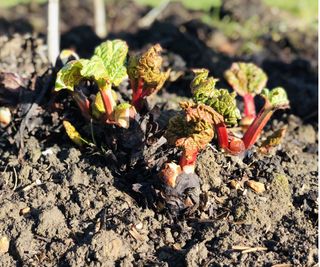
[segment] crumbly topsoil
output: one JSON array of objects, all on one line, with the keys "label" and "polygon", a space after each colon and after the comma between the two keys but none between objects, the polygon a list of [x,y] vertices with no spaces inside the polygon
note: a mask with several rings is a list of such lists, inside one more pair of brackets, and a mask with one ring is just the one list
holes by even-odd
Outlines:
[{"label": "crumbly topsoil", "polygon": [[[299,64],[294,61],[288,64],[279,59],[276,63],[264,62],[270,75],[270,86],[279,81],[287,85],[293,113],[280,113],[266,128],[264,137],[287,123],[288,129],[282,145],[268,155],[262,155],[256,146],[245,158],[228,156],[218,151],[214,143],[203,151],[198,159],[196,171],[201,179],[203,204],[192,216],[177,218],[158,212],[151,207],[146,207],[138,196],[131,189],[131,184],[137,178],[120,175],[112,169],[107,159],[92,151],[80,150],[69,141],[61,127],[61,120],[57,113],[51,113],[47,105],[48,96],[44,97],[34,120],[25,131],[24,142],[24,155],[19,157],[15,135],[18,130],[11,127],[11,131],[0,130],[0,266],[272,266],[278,264],[292,264],[289,266],[314,266],[318,263],[317,247],[318,202],[317,198],[318,182],[317,154],[318,150],[318,128],[315,117],[317,79],[311,67],[305,69],[302,65],[308,60],[302,56]],[[164,30],[159,32],[145,30],[123,35],[135,49],[164,38],[164,46],[167,50],[167,60],[175,69],[187,74],[186,66],[191,67],[199,66],[208,68],[215,73],[221,73],[234,58],[220,54],[207,47],[196,35],[178,30],[179,23],[185,23],[179,15],[180,20],[174,21],[171,28],[165,27],[167,22],[157,22],[153,27]],[[48,64],[42,39],[19,35],[0,37],[0,72],[7,71],[16,72],[24,78],[22,87],[29,88],[24,96],[30,98],[14,114],[14,125],[18,127],[29,104],[33,102],[41,80],[37,79],[47,70]],[[166,99],[173,99],[165,108],[176,109],[177,98],[189,96],[188,77],[170,83],[161,94]],[[259,194],[244,186],[237,190],[230,187],[230,180],[235,179],[239,181],[247,178],[264,183],[266,190]],[[298,101],[304,89],[309,93],[303,96],[309,105],[298,106]],[[236,246],[254,248],[258,251],[239,251]],[[276,71],[282,70],[280,81]],[[180,39],[190,43],[177,44]],[[0,81],[0,100],[3,93]],[[188,54],[190,48],[195,55]],[[195,56],[202,52],[201,58]]]}]

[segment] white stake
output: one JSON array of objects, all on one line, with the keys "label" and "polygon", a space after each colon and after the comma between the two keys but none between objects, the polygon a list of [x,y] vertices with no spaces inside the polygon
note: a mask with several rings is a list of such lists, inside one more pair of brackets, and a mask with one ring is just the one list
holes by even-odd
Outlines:
[{"label": "white stake", "polygon": [[98,37],[99,36],[101,38],[105,38],[107,34],[106,19],[106,14],[105,9],[104,0],[94,0],[94,15],[95,31]]},{"label": "white stake", "polygon": [[48,55],[50,62],[54,65],[59,54],[60,46],[59,24],[59,0],[49,0],[48,3],[48,22],[47,35]]}]

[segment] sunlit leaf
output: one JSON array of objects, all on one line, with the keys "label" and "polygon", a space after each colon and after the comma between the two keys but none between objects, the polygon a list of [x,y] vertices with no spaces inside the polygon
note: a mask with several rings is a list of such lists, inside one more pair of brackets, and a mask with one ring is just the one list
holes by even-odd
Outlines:
[{"label": "sunlit leaf", "polygon": [[67,89],[73,91],[75,86],[80,82],[83,77],[81,73],[81,70],[83,67],[84,60],[73,60],[66,64],[57,74],[57,76],[55,84],[55,91],[59,91],[63,89]]},{"label": "sunlit leaf", "polygon": [[239,95],[243,96],[247,94],[254,94],[252,95],[260,94],[262,90],[266,85],[267,80],[267,76],[261,68],[252,63],[238,62],[232,63],[232,67],[224,73],[225,77],[228,82],[232,87]]},{"label": "sunlit leaf", "polygon": [[67,134],[72,141],[76,144],[80,146],[87,145],[91,144],[83,138],[82,138],[80,134],[75,128],[69,121],[64,120],[63,123],[65,129]]},{"label": "sunlit leaf", "polygon": [[[116,86],[118,86],[127,76],[127,71],[125,66],[125,62],[128,51],[128,47],[125,41],[119,40],[115,40],[111,41],[107,41],[99,45],[95,50],[94,55],[91,60],[98,61],[97,57],[102,61],[98,63],[101,68],[101,62],[104,67],[105,74],[100,76],[107,77],[108,81]],[[102,71],[95,68],[96,73]]]}]

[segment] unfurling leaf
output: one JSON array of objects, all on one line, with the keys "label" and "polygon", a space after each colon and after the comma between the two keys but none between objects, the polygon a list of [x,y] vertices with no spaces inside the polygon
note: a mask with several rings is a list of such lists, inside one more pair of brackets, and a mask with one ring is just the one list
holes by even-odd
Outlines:
[{"label": "unfurling leaf", "polygon": [[97,56],[94,55],[90,60],[82,60],[83,66],[80,73],[81,73],[82,76],[89,79],[92,78],[96,81],[101,82],[109,80],[109,75],[106,70],[103,62],[102,59]]},{"label": "unfurling leaf", "polygon": [[125,41],[117,39],[112,41],[107,41],[96,47],[93,58],[99,57],[103,63],[105,70],[106,74],[108,77],[109,82],[116,86],[118,86],[127,76],[127,71],[125,65],[126,58],[128,51],[128,46]]},{"label": "unfurling leaf", "polygon": [[55,83],[55,91],[59,91],[62,89],[67,89],[73,91],[75,86],[83,79],[83,77],[81,73],[81,70],[83,66],[82,63],[84,62],[81,60],[73,60],[66,64],[57,74],[56,82]]},{"label": "unfurling leaf", "polygon": [[83,138],[82,138],[80,134],[75,128],[69,121],[64,120],[63,123],[65,129],[67,134],[72,141],[76,144],[80,146],[86,145],[90,145],[90,143]]},{"label": "unfurling leaf", "polygon": [[162,72],[162,62],[163,60],[160,54],[162,50],[161,46],[158,43],[150,48],[143,54],[130,57],[128,65],[128,75],[134,90],[136,90],[139,85],[139,80],[142,80],[143,84],[142,93],[142,97],[148,96],[160,90],[165,82],[169,76],[170,70],[165,71],[167,72]]},{"label": "unfurling leaf", "polygon": [[288,108],[289,106],[289,102],[286,91],[281,87],[277,87],[273,89],[272,90],[266,89],[263,90],[261,94],[265,99],[266,101],[265,108],[268,109],[276,110],[277,109]]},{"label": "unfurling leaf", "polygon": [[217,80],[212,77],[208,77],[208,70],[204,69],[197,69],[193,70],[194,74],[196,75],[191,83],[191,88],[193,92],[193,98],[196,103],[201,103],[211,107],[212,108],[224,117],[224,121],[226,125],[230,127],[236,125],[238,120],[241,118],[239,109],[237,108],[235,99],[236,95],[234,92],[230,93],[225,89],[216,89],[215,86]]},{"label": "unfurling leaf", "polygon": [[58,72],[55,87],[55,91],[58,91],[62,89],[68,89],[73,91],[75,86],[84,78],[93,79],[100,85],[111,84],[117,86],[127,77],[125,64],[128,48],[126,42],[119,40],[115,40],[111,41],[107,41],[98,46],[95,50],[94,54],[91,59],[82,59],[70,61]]},{"label": "unfurling leaf", "polygon": [[256,95],[261,93],[262,89],[266,86],[267,80],[267,76],[262,69],[261,69],[253,63],[237,62],[232,64],[231,68],[224,73],[225,77],[228,82],[232,87],[240,96],[244,96],[248,94]]},{"label": "unfurling leaf", "polygon": [[210,72],[206,69],[194,69],[192,70],[195,76],[190,85],[192,92],[193,93],[195,98],[200,102],[203,96],[206,100],[206,98],[211,97],[211,95],[214,91],[216,83],[219,80],[212,77],[208,77],[209,73]]},{"label": "unfurling leaf", "polygon": [[185,115],[183,116],[179,115],[174,117],[170,119],[167,131],[166,131],[165,135],[169,143],[174,144],[185,149],[187,156],[192,154],[193,156],[194,151],[198,151],[202,149],[211,141],[214,136],[213,123],[223,120],[222,116],[209,107],[201,104],[197,104],[190,102],[181,102],[180,105],[184,111]]},{"label": "unfurling leaf", "polygon": [[114,123],[123,128],[124,128],[128,129],[130,125],[130,118],[133,118],[136,113],[135,108],[131,105],[128,103],[123,103],[121,104],[120,104],[115,108],[113,117]]}]

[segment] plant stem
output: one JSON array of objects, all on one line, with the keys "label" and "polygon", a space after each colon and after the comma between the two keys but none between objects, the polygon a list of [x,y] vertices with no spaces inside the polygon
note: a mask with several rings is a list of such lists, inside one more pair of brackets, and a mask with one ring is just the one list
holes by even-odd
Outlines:
[{"label": "plant stem", "polygon": [[245,117],[249,117],[253,119],[256,117],[256,111],[254,99],[254,95],[250,94],[246,94],[243,96],[244,104],[244,115]]},{"label": "plant stem", "polygon": [[86,96],[83,93],[79,92],[73,92],[72,96],[75,101],[80,109],[82,114],[86,119],[90,119],[91,118],[90,113],[90,103]]},{"label": "plant stem", "polygon": [[195,165],[197,157],[198,153],[199,155],[199,150],[195,150],[190,153],[190,151],[187,151],[184,149],[180,159],[179,164],[182,170],[186,173],[193,173],[195,169]]},{"label": "plant stem", "polygon": [[106,111],[107,119],[110,119],[116,105],[116,102],[113,97],[112,93],[111,88],[107,87],[108,85],[102,88],[100,88],[99,87],[102,98],[104,106]]},{"label": "plant stem", "polygon": [[228,149],[229,146],[228,133],[226,126],[223,122],[219,123],[215,125],[216,134],[217,132],[218,141],[220,148],[224,149]]},{"label": "plant stem", "polygon": [[132,101],[132,105],[137,109],[135,110],[140,111],[142,108],[143,103],[142,102],[144,96],[143,95],[143,80],[141,79],[139,79],[136,84],[135,86],[133,81],[131,84],[133,92]]},{"label": "plant stem", "polygon": [[249,127],[244,136],[242,140],[243,140],[246,149],[250,149],[260,136],[262,130],[272,115],[274,111],[270,108],[263,107],[255,119]]}]

